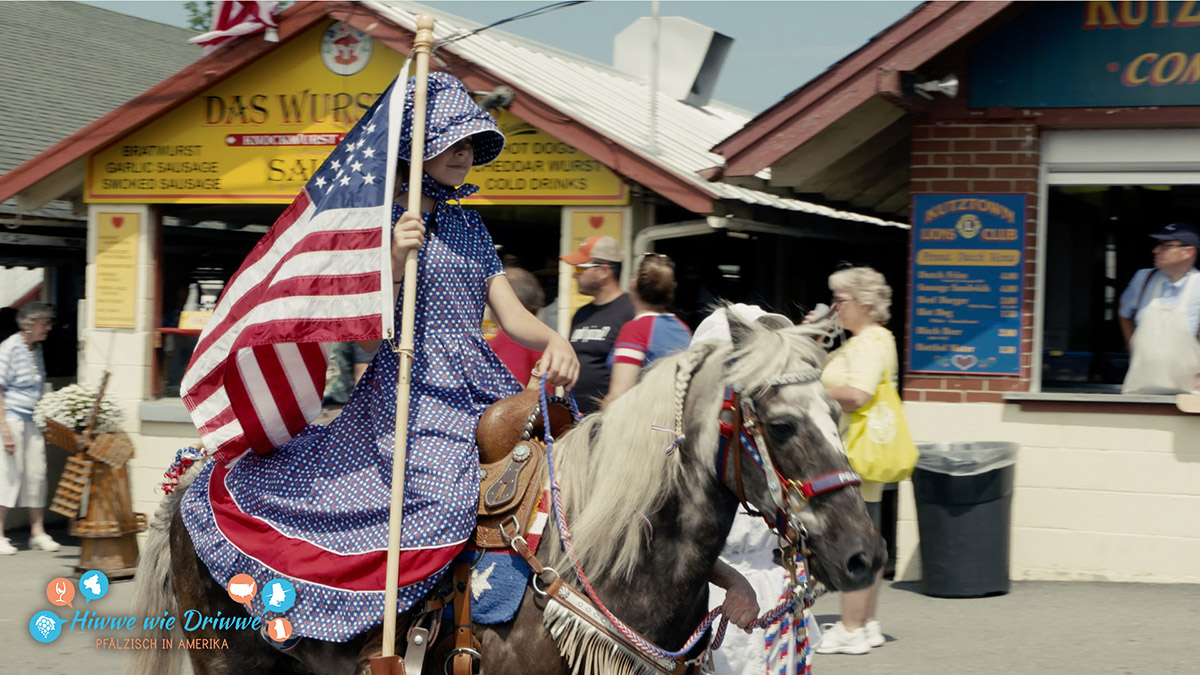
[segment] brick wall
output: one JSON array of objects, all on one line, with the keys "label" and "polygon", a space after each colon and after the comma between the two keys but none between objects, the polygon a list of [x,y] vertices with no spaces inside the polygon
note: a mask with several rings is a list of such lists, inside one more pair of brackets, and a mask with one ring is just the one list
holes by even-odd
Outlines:
[{"label": "brick wall", "polygon": [[[1000,402],[1004,391],[1028,391],[1031,376],[1033,324],[1034,285],[1036,270],[1036,228],[1038,203],[1039,129],[1033,124],[1007,122],[985,123],[932,122],[914,125],[912,134],[911,165],[911,191],[913,195],[924,193],[1025,193],[1027,200],[1025,256],[1022,315],[1021,372],[1020,377],[1004,376],[987,377],[974,373],[962,376],[909,374],[904,380],[904,399],[914,401],[949,402]],[[911,298],[911,277],[908,292]]]}]

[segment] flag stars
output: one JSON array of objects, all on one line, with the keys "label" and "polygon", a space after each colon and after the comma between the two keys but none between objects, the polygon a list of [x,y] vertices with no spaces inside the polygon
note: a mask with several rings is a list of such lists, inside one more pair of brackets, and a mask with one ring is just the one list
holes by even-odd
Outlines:
[{"label": "flag stars", "polygon": [[326,183],[325,177],[318,176],[315,181],[315,185],[318,187],[324,187]]},{"label": "flag stars", "polygon": [[368,159],[373,158],[375,151],[373,148],[369,147],[363,151],[364,157]]},{"label": "flag stars", "polygon": [[354,162],[352,165],[352,170],[361,172],[362,168],[362,163],[360,162]]},{"label": "flag stars", "polygon": [[350,176],[345,176],[340,178],[340,184],[344,186],[345,186],[349,185],[351,178]]},{"label": "flag stars", "polygon": [[363,178],[364,184],[374,184],[375,178],[374,174],[367,173]]},{"label": "flag stars", "polygon": [[335,169],[341,169],[342,165],[340,161],[335,159],[331,162],[331,166]]}]

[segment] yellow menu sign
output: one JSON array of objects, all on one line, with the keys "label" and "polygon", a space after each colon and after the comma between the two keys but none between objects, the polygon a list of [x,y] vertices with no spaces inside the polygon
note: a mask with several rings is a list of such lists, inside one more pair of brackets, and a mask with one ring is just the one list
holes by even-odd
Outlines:
[{"label": "yellow menu sign", "polygon": [[[326,158],[398,74],[405,57],[345,24],[332,22],[302,34],[237,73],[207,89],[169,113],[132,132],[87,157],[84,201],[94,203],[290,203]],[[497,120],[507,139],[506,148],[494,163],[473,169],[467,180],[482,189],[468,201],[483,205],[628,205],[629,185],[605,165],[503,110]]]},{"label": "yellow menu sign", "polygon": [[94,297],[94,323],[95,327],[120,328],[135,328],[137,285],[136,281],[138,237],[140,228],[140,213],[98,213],[97,220],[96,286]]},{"label": "yellow menu sign", "polygon": [[466,180],[480,187],[480,192],[466,200],[471,203],[493,205],[507,204],[516,205],[562,204],[567,205],[626,205],[629,200],[628,185],[600,162],[532,126],[505,110],[501,110],[497,121],[506,138],[505,148],[496,160],[487,165],[473,168]]},{"label": "yellow menu sign", "polygon": [[211,87],[164,116],[131,133],[87,158],[85,201],[119,203],[290,203],[331,151],[388,86],[403,65],[403,55],[377,44],[371,37],[336,21],[302,34],[231,77]]}]

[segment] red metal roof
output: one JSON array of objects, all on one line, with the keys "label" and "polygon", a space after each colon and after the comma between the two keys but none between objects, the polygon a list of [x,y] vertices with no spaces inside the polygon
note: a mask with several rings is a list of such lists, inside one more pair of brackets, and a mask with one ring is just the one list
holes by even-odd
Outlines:
[{"label": "red metal roof", "polygon": [[725,157],[724,176],[750,176],[768,167],[874,96],[888,96],[897,85],[899,73],[913,71],[1013,4],[1009,2],[932,1],[924,3],[852,54],[750,121],[745,127],[716,145],[712,151]]},{"label": "red metal roof", "polygon": [[[334,17],[367,32],[402,54],[410,51],[413,32],[390,21],[362,4],[316,3],[297,3],[280,14],[278,43],[267,42],[256,35],[234,41],[184,69],[0,177],[0,201],[12,197],[75,165],[84,157],[178,107],[207,88],[241,70],[320,21]],[[574,122],[569,115],[524,90],[519,83],[504,81],[487,70],[485,64],[468,63],[448,48],[439,52],[470,88],[489,90],[502,83],[519,93],[511,108],[512,112],[620,173],[694,213],[712,212],[715,195],[705,185],[665,171],[652,159],[613,142],[599,132]]]}]

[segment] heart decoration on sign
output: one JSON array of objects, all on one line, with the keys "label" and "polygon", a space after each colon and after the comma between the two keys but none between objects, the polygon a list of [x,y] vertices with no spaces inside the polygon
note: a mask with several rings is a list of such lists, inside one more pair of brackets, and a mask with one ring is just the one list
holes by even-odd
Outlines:
[{"label": "heart decoration on sign", "polygon": [[604,220],[603,216],[598,215],[594,215],[589,218],[589,223],[594,229],[598,229],[603,226]]},{"label": "heart decoration on sign", "polygon": [[112,223],[114,228],[120,228],[123,223],[123,217],[117,216],[112,218]]},{"label": "heart decoration on sign", "polygon": [[976,356],[969,354],[955,354],[951,360],[953,365],[965,371],[978,363]]}]

